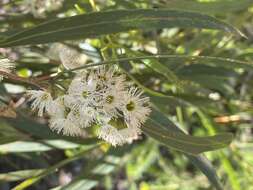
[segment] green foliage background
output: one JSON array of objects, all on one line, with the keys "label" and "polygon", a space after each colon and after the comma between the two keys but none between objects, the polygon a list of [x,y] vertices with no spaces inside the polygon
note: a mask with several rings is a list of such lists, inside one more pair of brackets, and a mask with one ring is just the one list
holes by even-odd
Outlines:
[{"label": "green foliage background", "polygon": [[[253,69],[252,59],[253,51],[252,42],[253,0],[209,0],[204,1],[190,0],[137,0],[133,1],[121,0],[78,0],[66,1],[60,10],[48,13],[46,18],[37,19],[28,13],[16,12],[0,15],[0,44],[2,57],[15,55],[17,64],[15,75],[21,78],[9,77],[0,83],[0,96],[1,106],[0,131],[0,189],[71,189],[86,190],[90,189],[171,190],[229,189],[238,190],[253,189],[252,123]],[[70,71],[62,71],[58,80],[35,80],[43,76],[47,76],[62,69],[58,60],[48,59],[47,52],[52,42],[59,42],[99,60],[98,64],[117,64],[121,70],[151,98],[153,109],[151,116],[143,128],[144,135],[142,139],[132,144],[114,148],[94,138],[72,138],[54,134],[47,127],[47,119],[38,118],[31,112],[27,103],[23,102],[24,88],[35,88],[34,82],[43,86],[64,85],[64,80],[72,76]],[[19,0],[14,0],[9,2],[0,1],[0,8],[9,11],[15,9],[23,2]],[[94,47],[92,52],[78,46],[85,42]],[[72,181],[66,185],[60,179],[70,173]],[[22,101],[20,106],[10,106],[6,115],[6,107]],[[69,18],[54,20],[59,15]],[[90,59],[84,67],[88,67],[92,63]],[[17,114],[15,118],[9,117]],[[9,86],[13,84],[20,86]],[[69,17],[73,15],[81,16]]]}]

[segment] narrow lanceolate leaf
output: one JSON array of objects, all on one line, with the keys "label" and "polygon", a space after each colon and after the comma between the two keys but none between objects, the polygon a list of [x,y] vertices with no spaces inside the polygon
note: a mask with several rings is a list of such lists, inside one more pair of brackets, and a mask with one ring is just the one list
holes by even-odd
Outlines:
[{"label": "narrow lanceolate leaf", "polygon": [[15,181],[17,181],[32,177],[38,175],[44,171],[46,169],[33,169],[29,170],[24,170],[16,171],[5,173],[0,174],[0,182]]},{"label": "narrow lanceolate leaf", "polygon": [[229,145],[232,140],[233,135],[229,133],[219,134],[214,136],[204,137],[196,137],[188,135],[181,133],[174,132],[170,132],[160,127],[159,128],[159,123],[155,122],[156,121],[150,119],[146,125],[143,129],[144,133],[145,133],[158,141],[163,144],[171,148],[190,154],[196,155],[204,152],[218,149],[223,148]]},{"label": "narrow lanceolate leaf", "polygon": [[201,2],[197,1],[181,0],[169,0],[171,1],[166,1],[166,4],[162,3],[161,6],[165,7],[164,6],[175,9],[182,9],[184,10],[187,6],[187,10],[188,10],[205,13],[206,14],[219,14],[224,13],[224,7],[226,7],[226,13],[242,11],[246,9],[252,5],[253,4],[252,0],[239,0],[241,1],[235,0],[231,0],[213,1]]},{"label": "narrow lanceolate leaf", "polygon": [[0,154],[4,154],[22,152],[39,152],[48,151],[54,149],[72,149],[77,148],[81,145],[70,142],[62,140],[43,140],[38,142],[26,141],[18,141],[6,144],[0,145]]},{"label": "narrow lanceolate leaf", "polygon": [[0,42],[0,47],[34,44],[38,44],[58,41],[79,39],[120,32],[136,29],[140,29],[145,30],[166,28],[175,27],[209,29],[214,29],[237,34],[242,35],[237,29],[227,24],[212,17],[198,13],[175,10],[138,9],[137,9],[135,10],[121,10],[93,13],[58,19],[41,24],[35,27],[13,35]]},{"label": "narrow lanceolate leaf", "polygon": [[41,124],[31,119],[26,118],[21,116],[18,116],[18,117],[14,119],[10,119],[0,118],[0,123],[7,123],[5,124],[16,129],[32,136],[40,139],[55,140],[60,140],[58,139],[64,140],[75,143],[76,144],[91,145],[99,142],[100,141],[96,138],[84,138],[78,137],[80,138],[74,137],[68,137],[52,132],[47,125],[43,124]]}]

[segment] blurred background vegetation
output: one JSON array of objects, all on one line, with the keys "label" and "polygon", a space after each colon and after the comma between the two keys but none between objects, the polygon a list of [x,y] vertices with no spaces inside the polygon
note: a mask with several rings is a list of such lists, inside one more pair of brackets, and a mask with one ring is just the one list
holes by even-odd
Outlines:
[{"label": "blurred background vegetation", "polygon": [[[44,11],[44,15],[35,15],[27,6],[27,2],[20,0],[0,0],[0,39],[24,29],[52,19],[58,17],[66,17],[93,12],[124,9],[173,9],[198,12],[215,17],[228,23],[239,29],[248,38],[227,34],[214,30],[205,30],[175,27],[156,30],[133,30],[80,41],[66,41],[60,48],[70,49],[78,58],[83,63],[97,62],[103,59],[107,60],[116,59],[123,55],[130,57],[147,56],[154,54],[166,54],[172,57],[147,60],[136,60],[130,62],[128,69],[135,81],[152,90],[168,95],[172,99],[162,102],[160,98],[156,103],[160,110],[174,123],[190,134],[196,136],[205,136],[225,132],[231,132],[235,135],[232,143],[225,149],[204,153],[215,168],[222,184],[222,188],[226,190],[253,190],[253,132],[252,128],[253,120],[253,63],[253,0],[95,0],[65,0],[59,8]],[[182,153],[166,147],[146,136],[130,145],[115,148],[100,142],[95,138],[83,139],[69,138],[54,134],[47,128],[47,118],[37,118],[35,113],[31,113],[23,95],[26,88],[32,87],[25,81],[9,78],[0,83],[0,185],[0,190],[17,189],[15,190],[28,189],[40,190],[49,189],[63,189],[86,190],[91,189],[112,190],[196,190],[213,189],[208,180]],[[8,48],[0,48],[0,57],[7,57],[17,62],[16,74],[24,80],[35,76],[44,86],[52,83],[49,81],[43,82],[43,77],[56,72],[61,68],[57,53],[60,44],[46,44],[42,45],[19,46]],[[73,59],[66,55],[66,59]]]}]

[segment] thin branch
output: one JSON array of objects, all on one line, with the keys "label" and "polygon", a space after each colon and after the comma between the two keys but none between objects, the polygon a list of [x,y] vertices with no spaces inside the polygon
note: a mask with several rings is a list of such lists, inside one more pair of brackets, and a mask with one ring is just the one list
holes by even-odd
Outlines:
[{"label": "thin branch", "polygon": [[16,81],[28,84],[40,89],[44,89],[41,86],[32,79],[22,77],[9,73],[5,72],[0,70],[0,76],[2,76],[6,78],[10,79],[14,81]]},{"label": "thin branch", "polygon": [[234,63],[238,63],[243,64],[246,66],[252,66],[252,64],[243,61],[226,58],[217,57],[205,56],[197,56],[179,55],[173,55],[159,54],[155,54],[157,55],[152,55],[136,57],[130,57],[117,59],[101,61],[100,63],[94,64],[90,64],[82,66],[70,70],[62,71],[65,72],[71,72],[83,69],[90,67],[102,65],[108,64],[112,63],[113,64],[120,62],[130,61],[134,61],[146,59],[151,59],[168,58],[188,58],[194,61],[195,59],[200,58],[215,59],[221,61],[228,61]]},{"label": "thin branch", "polygon": [[109,64],[114,64],[127,61],[136,61],[146,59],[150,59],[169,58],[188,58],[194,61],[197,58],[202,58],[215,59],[221,61],[228,61],[234,63],[239,63],[246,66],[252,66],[247,62],[236,60],[234,60],[226,58],[215,57],[205,56],[196,56],[178,55],[171,55],[159,54],[155,54],[157,55],[152,55],[136,57],[132,57],[124,58],[109,60],[102,61],[98,63],[84,65],[73,69],[61,71],[61,72],[51,75],[47,76],[43,76],[39,78],[35,79],[35,81],[40,81],[45,80],[56,79],[63,75],[65,73],[72,73],[72,72],[97,66]]},{"label": "thin branch", "polygon": [[56,73],[53,74],[41,76],[34,78],[34,80],[36,83],[39,82],[49,80],[56,77],[58,74]]}]

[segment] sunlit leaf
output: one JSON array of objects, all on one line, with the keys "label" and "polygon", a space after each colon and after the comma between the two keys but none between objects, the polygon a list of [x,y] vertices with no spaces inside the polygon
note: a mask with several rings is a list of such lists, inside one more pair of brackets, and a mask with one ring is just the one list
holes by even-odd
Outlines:
[{"label": "sunlit leaf", "polygon": [[48,151],[54,149],[71,149],[79,147],[81,145],[61,140],[45,140],[37,142],[29,141],[18,141],[2,145],[0,145],[0,154],[5,154],[17,152],[39,152]]},{"label": "sunlit leaf", "polygon": [[37,175],[44,171],[44,169],[34,169],[30,170],[23,170],[11,172],[6,173],[2,174],[0,174],[0,181],[4,182],[11,181],[17,181],[25,179],[31,177],[35,175]]}]

